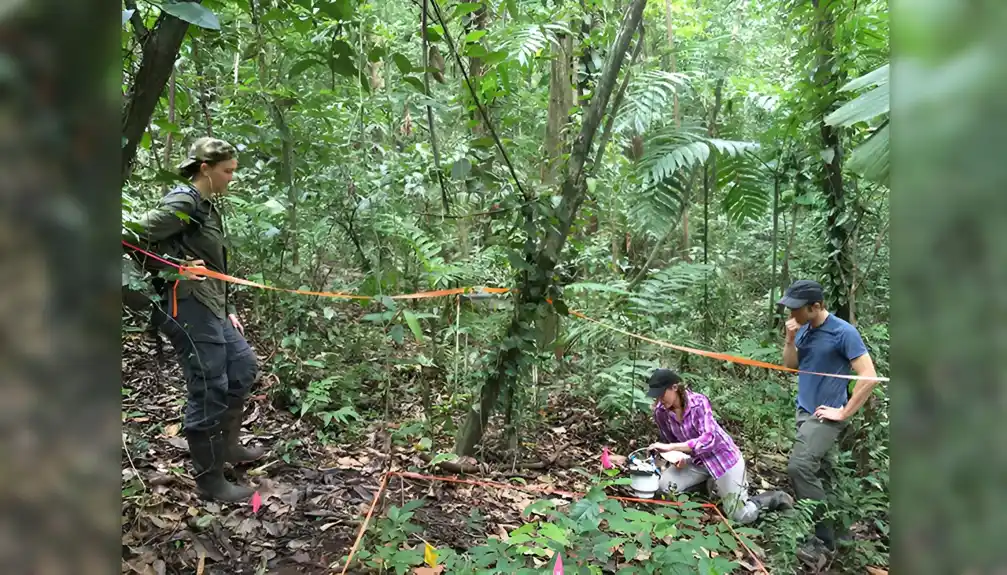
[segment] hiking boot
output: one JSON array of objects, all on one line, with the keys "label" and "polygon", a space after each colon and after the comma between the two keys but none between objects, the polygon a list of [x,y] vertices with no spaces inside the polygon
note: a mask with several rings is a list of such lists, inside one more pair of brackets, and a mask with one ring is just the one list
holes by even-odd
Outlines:
[{"label": "hiking boot", "polygon": [[213,432],[190,432],[186,434],[194,470],[194,477],[201,497],[225,502],[241,502],[249,499],[254,492],[251,488],[230,483],[223,475],[225,440],[223,430],[217,430]]},{"label": "hiking boot", "polygon": [[790,495],[782,491],[777,490],[773,491],[767,491],[750,498],[760,509],[768,511],[787,510],[793,509],[794,505],[794,500]]},{"label": "hiking boot", "polygon": [[796,553],[799,560],[808,567],[818,574],[828,563],[832,556],[833,552],[818,537],[811,537]]},{"label": "hiking boot", "polygon": [[244,406],[244,400],[237,398],[229,398],[229,406],[223,417],[222,425],[225,441],[225,460],[230,463],[236,464],[252,462],[262,458],[265,454],[265,448],[260,446],[246,448],[239,443],[240,430],[243,418]]}]

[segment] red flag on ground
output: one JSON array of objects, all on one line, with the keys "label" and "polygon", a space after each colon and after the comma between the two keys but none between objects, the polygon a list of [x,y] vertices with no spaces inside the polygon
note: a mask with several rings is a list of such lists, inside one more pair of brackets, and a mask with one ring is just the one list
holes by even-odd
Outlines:
[{"label": "red flag on ground", "polygon": [[262,504],[261,497],[258,491],[255,491],[251,499],[251,504],[253,513],[257,513]]},{"label": "red flag on ground", "polygon": [[603,469],[611,469],[613,466],[610,460],[609,456],[609,452],[606,446],[603,450],[602,457],[601,457]]},{"label": "red flag on ground", "polygon": [[563,575],[564,573],[563,565],[561,555],[560,553],[557,553],[556,558],[556,562],[554,566],[553,575]]}]

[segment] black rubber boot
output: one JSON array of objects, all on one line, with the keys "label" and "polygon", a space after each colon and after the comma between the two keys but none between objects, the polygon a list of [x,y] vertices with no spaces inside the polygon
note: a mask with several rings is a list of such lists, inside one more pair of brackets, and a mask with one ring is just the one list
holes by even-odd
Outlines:
[{"label": "black rubber boot", "polygon": [[265,455],[265,448],[258,446],[251,448],[247,448],[239,444],[239,437],[244,411],[244,399],[229,397],[229,408],[225,413],[222,424],[225,440],[225,460],[230,463],[238,464],[256,461]]},{"label": "black rubber boot", "polygon": [[768,511],[785,510],[791,510],[794,506],[794,500],[790,495],[782,491],[777,490],[775,491],[768,491],[758,494],[750,499],[757,504],[760,509]]},{"label": "black rubber boot", "polygon": [[220,429],[213,432],[188,432],[186,436],[195,473],[195,478],[200,496],[206,499],[228,502],[240,502],[248,500],[254,493],[252,488],[233,484],[226,480],[223,474],[225,443],[224,431]]}]

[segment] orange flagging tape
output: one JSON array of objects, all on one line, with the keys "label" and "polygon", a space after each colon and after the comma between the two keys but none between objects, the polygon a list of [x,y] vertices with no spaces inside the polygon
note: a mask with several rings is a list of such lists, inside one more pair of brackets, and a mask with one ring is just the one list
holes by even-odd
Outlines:
[{"label": "orange flagging tape", "polygon": [[684,352],[729,362],[798,374],[802,373],[843,379],[885,382],[889,381],[889,377],[869,376],[823,373],[812,371],[800,370],[766,362],[740,357],[718,352],[707,351],[678,345],[650,338],[629,332],[594,319],[574,310],[568,312],[574,316],[599,325],[613,331],[657,345]]},{"label": "orange flagging tape", "polygon": [[[190,266],[174,263],[133,245],[123,240],[121,244],[133,250],[179,270],[181,274],[193,277],[208,277],[235,284],[267,290],[303,295],[342,299],[367,300],[380,299],[381,296],[370,296],[350,294],[339,292],[316,291],[282,288],[271,286],[222,273],[200,266]],[[510,292],[509,288],[477,287],[456,288],[399,295],[389,296],[393,300],[404,300],[440,297],[477,292],[499,294]]]},{"label": "orange flagging tape", "polygon": [[[389,483],[388,479],[392,476],[397,476],[408,479],[447,482],[509,490],[516,490],[551,495],[559,495],[575,499],[581,498],[586,494],[539,487],[514,485],[488,481],[470,480],[447,476],[435,476],[403,471],[389,471],[383,474],[381,483],[363,522],[348,556],[342,571],[344,575],[351,563],[366,530],[375,507]],[[769,574],[758,557],[748,546],[730,524],[728,520],[714,503],[702,503],[699,507],[713,510],[715,514],[727,527],[729,531],[754,560],[762,573]],[[661,505],[682,506],[683,502],[661,500],[611,496],[607,496],[608,499],[626,502],[648,503]]]},{"label": "orange flagging tape", "polygon": [[[887,382],[891,379],[887,377],[823,373],[789,368],[784,366],[723,353],[709,351],[678,345],[629,332],[589,317],[575,310],[569,310],[569,315],[591,322],[618,333],[667,348],[729,362],[796,374],[807,374],[853,380]],[[304,295],[344,299],[367,300],[379,299],[380,296],[367,296],[333,292],[321,292],[273,287],[213,271],[201,266],[186,266],[173,263],[122,240],[123,245],[177,269],[184,275],[210,277],[224,281],[256,288]],[[479,287],[456,288],[399,295],[389,296],[392,300],[409,300],[440,297],[470,293],[504,294],[514,291],[508,288]]]}]

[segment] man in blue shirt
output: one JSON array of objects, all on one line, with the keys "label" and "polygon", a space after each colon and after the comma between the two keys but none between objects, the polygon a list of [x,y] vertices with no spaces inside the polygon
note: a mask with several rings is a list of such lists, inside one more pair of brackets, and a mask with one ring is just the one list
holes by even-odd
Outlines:
[{"label": "man in blue shirt", "polygon": [[[850,323],[829,313],[824,307],[822,285],[812,280],[797,280],[789,287],[778,303],[790,309],[790,318],[786,323],[786,338],[782,360],[786,367],[800,370],[796,403],[797,433],[788,464],[788,471],[797,499],[810,499],[825,502],[826,494],[822,479],[829,475],[830,465],[826,456],[848,424],[849,418],[863,405],[878,382],[872,379],[857,381],[851,396],[848,390],[849,379],[824,374],[851,375],[851,368],[859,377],[876,378],[875,368],[859,333]],[[831,522],[820,520],[815,529],[815,536],[797,553],[803,562],[820,568],[829,553],[835,549],[835,533]]]}]

